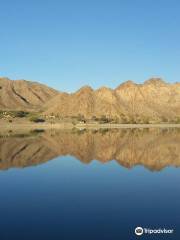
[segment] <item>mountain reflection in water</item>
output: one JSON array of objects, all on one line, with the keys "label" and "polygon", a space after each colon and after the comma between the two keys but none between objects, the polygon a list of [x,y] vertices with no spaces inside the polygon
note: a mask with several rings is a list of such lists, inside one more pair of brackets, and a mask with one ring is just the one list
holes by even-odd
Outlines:
[{"label": "mountain reflection in water", "polygon": [[40,164],[61,156],[71,155],[72,156],[84,163],[89,163],[94,160],[104,163],[114,160],[122,166],[127,168],[131,168],[137,165],[142,165],[150,170],[158,171],[168,166],[180,167],[180,133],[179,129],[123,129],[119,130],[115,129],[112,130],[102,129],[101,130],[97,130],[51,131],[35,131],[34,133],[24,134],[6,134],[0,136],[0,169],[2,170],[16,167],[20,168]]}]

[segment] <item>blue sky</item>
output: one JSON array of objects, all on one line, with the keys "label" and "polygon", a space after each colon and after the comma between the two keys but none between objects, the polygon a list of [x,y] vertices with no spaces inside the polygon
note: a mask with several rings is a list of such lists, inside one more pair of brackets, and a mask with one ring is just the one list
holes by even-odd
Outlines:
[{"label": "blue sky", "polygon": [[94,89],[104,85],[114,88],[122,82],[126,80],[133,80],[137,82],[142,82],[148,78],[154,76],[160,76],[170,82],[180,81],[180,0],[116,0],[93,0],[89,1],[81,0],[33,0],[29,1],[19,0],[2,0],[0,3],[0,76],[6,76],[12,79],[26,79],[41,82],[63,91],[72,91],[76,90],[83,85],[91,85]]}]

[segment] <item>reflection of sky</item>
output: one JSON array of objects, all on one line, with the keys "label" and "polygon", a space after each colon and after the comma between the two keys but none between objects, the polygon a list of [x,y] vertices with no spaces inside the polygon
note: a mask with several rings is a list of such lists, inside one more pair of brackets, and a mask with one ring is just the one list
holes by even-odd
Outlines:
[{"label": "reflection of sky", "polygon": [[0,172],[0,187],[1,191],[0,204],[1,218],[0,223],[0,227],[2,239],[24,239],[23,236],[30,239],[42,238],[43,239],[92,239],[120,239],[120,236],[124,235],[129,239],[134,237],[134,227],[138,225],[145,227],[164,227],[175,228],[177,233],[180,221],[179,216],[180,209],[179,202],[180,192],[179,188],[180,176],[178,168],[166,168],[159,172],[152,172],[139,165],[131,170],[121,167],[114,161],[103,164],[95,161],[87,165],[80,162],[71,157],[62,157],[42,165],[35,167],[30,167],[23,169],[14,169]]}]

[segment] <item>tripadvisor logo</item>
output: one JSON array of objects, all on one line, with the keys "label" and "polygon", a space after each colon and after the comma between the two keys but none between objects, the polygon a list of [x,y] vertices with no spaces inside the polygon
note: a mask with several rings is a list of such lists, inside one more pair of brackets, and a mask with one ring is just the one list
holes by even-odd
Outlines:
[{"label": "tripadvisor logo", "polygon": [[141,227],[136,227],[135,230],[135,234],[139,236],[143,234],[143,228]]},{"label": "tripadvisor logo", "polygon": [[172,234],[174,231],[174,229],[167,229],[163,228],[153,229],[148,228],[136,227],[135,230],[135,234],[139,236],[141,236],[143,234]]}]

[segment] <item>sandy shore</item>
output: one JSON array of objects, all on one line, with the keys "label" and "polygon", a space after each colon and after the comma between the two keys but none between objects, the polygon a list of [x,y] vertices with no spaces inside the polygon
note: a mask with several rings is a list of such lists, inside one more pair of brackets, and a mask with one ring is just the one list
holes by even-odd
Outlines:
[{"label": "sandy shore", "polygon": [[86,129],[84,128],[91,129],[114,128],[118,129],[125,128],[180,128],[180,124],[80,124],[74,125],[70,123],[53,123],[55,124],[47,123],[8,123],[4,124],[0,123],[0,131],[13,130],[11,131],[18,129],[26,130],[41,129],[71,129],[75,128],[80,129]]}]

